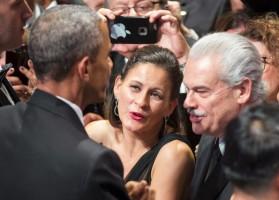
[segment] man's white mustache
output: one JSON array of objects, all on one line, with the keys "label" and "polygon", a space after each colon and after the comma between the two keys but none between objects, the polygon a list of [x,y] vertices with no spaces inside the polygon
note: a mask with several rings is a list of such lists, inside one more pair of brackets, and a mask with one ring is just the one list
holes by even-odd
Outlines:
[{"label": "man's white mustache", "polygon": [[192,108],[188,108],[187,111],[189,114],[194,115],[198,117],[202,117],[206,116],[206,112],[197,110]]}]

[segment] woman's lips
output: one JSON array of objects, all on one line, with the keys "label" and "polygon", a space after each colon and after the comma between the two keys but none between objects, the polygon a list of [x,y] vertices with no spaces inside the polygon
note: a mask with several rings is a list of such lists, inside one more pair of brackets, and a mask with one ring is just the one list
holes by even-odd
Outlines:
[{"label": "woman's lips", "polygon": [[130,112],[130,116],[133,120],[140,121],[144,119],[144,115],[141,114],[136,112]]}]

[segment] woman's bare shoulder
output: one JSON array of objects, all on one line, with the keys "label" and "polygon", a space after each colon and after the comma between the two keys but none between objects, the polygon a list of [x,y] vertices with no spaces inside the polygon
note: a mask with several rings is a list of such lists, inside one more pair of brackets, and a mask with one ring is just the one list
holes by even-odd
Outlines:
[{"label": "woman's bare shoulder", "polygon": [[[163,199],[167,200],[172,199],[181,199],[184,194],[187,195],[185,192],[185,187],[189,187],[194,168],[194,157],[192,152],[189,146],[185,142],[178,140],[174,140],[167,143],[160,149],[152,167],[151,174],[151,184],[152,188],[156,191],[156,195],[159,199]],[[164,174],[164,176],[161,175]]]},{"label": "woman's bare shoulder", "polygon": [[189,159],[190,161],[194,160],[194,157],[192,151],[189,146],[189,145],[182,141],[178,140],[174,140],[164,145],[160,150],[157,157],[158,157],[158,160],[163,159],[163,160],[167,159],[171,161],[176,161],[174,160],[180,159],[185,160],[185,161]]},{"label": "woman's bare shoulder", "polygon": [[171,173],[172,170],[169,170],[169,167],[166,167],[172,165],[174,170],[174,171],[179,170],[183,170],[186,168],[192,169],[194,165],[194,156],[191,149],[188,144],[182,141],[178,140],[174,140],[164,145],[160,150],[154,162],[154,164],[152,168],[152,171],[157,170],[161,171],[161,170],[165,171],[166,170]]},{"label": "woman's bare shoulder", "polygon": [[106,143],[106,142],[108,139],[109,133],[110,135],[113,131],[114,133],[114,129],[110,124],[108,120],[99,120],[91,122],[85,127],[87,133],[89,137],[99,143]]}]

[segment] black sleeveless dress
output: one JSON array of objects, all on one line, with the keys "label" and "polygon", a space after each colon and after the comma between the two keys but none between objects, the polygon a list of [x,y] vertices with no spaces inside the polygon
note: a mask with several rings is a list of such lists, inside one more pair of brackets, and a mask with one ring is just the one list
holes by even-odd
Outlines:
[{"label": "black sleeveless dress", "polygon": [[188,145],[189,145],[189,141],[187,140],[186,136],[177,134],[178,133],[170,133],[165,135],[161,138],[160,139],[156,145],[155,145],[147,152],[142,156],[124,179],[125,183],[129,181],[138,181],[143,180],[147,181],[149,185],[151,181],[151,172],[153,164],[156,158],[158,153],[163,146],[168,143],[174,140],[179,140],[186,143]]}]

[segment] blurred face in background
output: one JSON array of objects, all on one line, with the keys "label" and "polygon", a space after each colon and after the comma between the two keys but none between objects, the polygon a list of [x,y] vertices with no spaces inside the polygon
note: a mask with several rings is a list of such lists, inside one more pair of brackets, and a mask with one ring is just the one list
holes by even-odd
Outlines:
[{"label": "blurred face in background", "polygon": [[252,41],[254,40],[250,41],[253,43],[259,52],[261,56],[263,64],[264,69],[263,73],[262,78],[264,85],[266,93],[266,100],[269,101],[275,102],[277,101],[277,97],[279,94],[279,66],[275,66],[273,59],[274,59],[269,51],[263,43],[258,41]]},{"label": "blurred face in background", "polygon": [[28,18],[32,16],[32,12],[26,0],[1,0],[0,3],[0,51],[11,49],[20,46],[22,42],[22,38],[24,33],[24,29],[23,28]]}]

